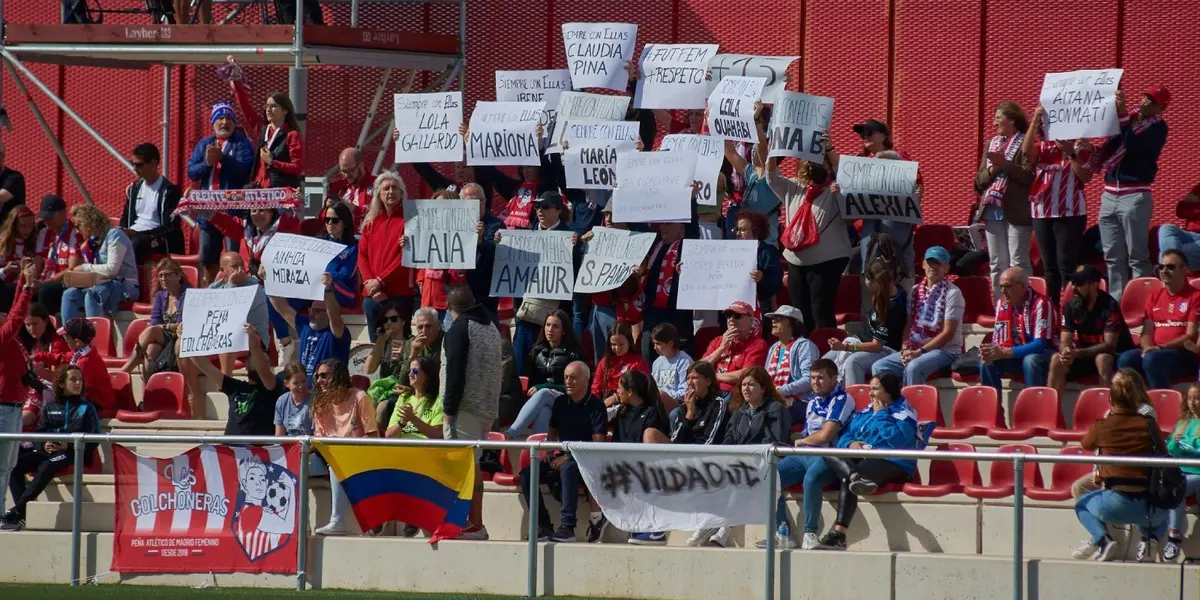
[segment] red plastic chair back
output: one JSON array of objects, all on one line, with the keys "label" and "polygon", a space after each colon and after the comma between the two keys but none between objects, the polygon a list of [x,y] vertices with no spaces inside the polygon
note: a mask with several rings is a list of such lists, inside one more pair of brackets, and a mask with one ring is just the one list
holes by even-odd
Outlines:
[{"label": "red plastic chair back", "polygon": [[1034,277],[1029,277],[1029,288],[1048,298],[1047,285],[1046,280],[1042,277],[1032,276]]},{"label": "red plastic chair back", "polygon": [[[1050,489],[1061,491],[1070,490],[1074,482],[1093,471],[1093,465],[1081,463],[1054,463],[1052,467]],[[1061,448],[1060,454],[1069,455],[1086,455],[1093,454],[1078,446],[1072,446]]]},{"label": "red plastic chair back", "polygon": [[1164,389],[1160,390],[1150,390],[1148,393],[1155,410],[1157,423],[1162,431],[1168,432],[1173,429],[1181,417],[1183,397],[1179,391],[1172,389]]},{"label": "red plastic chair back", "polygon": [[199,286],[199,273],[197,267],[188,265],[181,265],[181,269],[190,286],[195,287]]},{"label": "red plastic chair back", "polygon": [[113,327],[111,319],[104,317],[87,317],[88,321],[92,324],[95,329],[95,335],[92,341],[92,347],[103,357],[108,358],[116,356],[115,341],[113,335]]},{"label": "red plastic chair back", "polygon": [[717,327],[704,327],[695,332],[694,347],[698,356],[704,356],[708,347],[714,339],[718,337],[722,334],[722,330]]},{"label": "red plastic chair back", "polygon": [[109,371],[108,374],[114,393],[114,397],[116,401],[118,410],[132,410],[136,409],[136,402],[133,394],[131,377],[129,373],[122,371]]},{"label": "red plastic chair back", "polygon": [[[324,228],[323,218],[309,217],[300,222],[300,235],[314,237],[323,232]],[[323,217],[325,211],[321,211]]]},{"label": "red plastic chair back", "polygon": [[143,396],[143,412],[151,412],[160,411],[173,413],[190,418],[191,414],[190,405],[186,402],[185,383],[181,374],[170,372],[160,372],[153,375],[147,380]]},{"label": "red plastic chair back", "polygon": [[1143,321],[1149,300],[1152,294],[1165,286],[1160,279],[1152,277],[1135,278],[1125,286],[1120,299],[1120,305],[1122,313],[1126,320],[1127,324],[1133,323],[1139,326]]},{"label": "red plastic chair back", "polygon": [[1015,402],[1012,412],[1012,429],[1017,430],[1038,427],[1048,429],[1065,427],[1064,419],[1061,411],[1059,395],[1055,389],[1047,387],[1033,387],[1023,389],[1019,394]]},{"label": "red plastic chair back", "polygon": [[835,300],[835,311],[839,313],[859,313],[861,309],[862,293],[861,276],[857,275],[842,275],[839,285]]},{"label": "red plastic chair back", "polygon": [[954,285],[960,289],[965,301],[964,323],[973,323],[981,316],[995,316],[995,305],[992,295],[990,276],[960,276],[953,281]]},{"label": "red plastic chair back", "polygon": [[870,393],[870,386],[867,384],[856,384],[845,387],[847,394],[850,395],[854,402],[857,410],[862,410],[871,404]]},{"label": "red plastic chair back", "polygon": [[[997,487],[1001,485],[1014,485],[1013,470],[1013,463],[1009,461],[996,461],[991,464],[990,471],[990,480],[989,487]],[[1033,463],[1026,463],[1024,469],[1024,485],[1026,489],[1043,487],[1041,472],[1037,464]],[[1026,444],[1012,444],[999,447],[995,452],[1004,453],[1016,453],[1037,454],[1037,449],[1033,446]]]},{"label": "red plastic chair back", "polygon": [[809,333],[808,337],[818,348],[819,354],[823,356],[830,351],[829,342],[830,339],[844,340],[848,335],[844,330],[836,328],[816,328]]},{"label": "red plastic chair back", "polygon": [[1072,429],[1076,431],[1086,431],[1097,421],[1102,418],[1109,408],[1109,390],[1105,388],[1089,388],[1080,393],[1073,411]]},{"label": "red plastic chair back", "polygon": [[944,416],[940,408],[939,393],[935,387],[923,384],[906,386],[902,390],[902,395],[917,412],[919,421],[924,422],[932,421],[940,426],[944,425]]},{"label": "red plastic chair back", "polygon": [[956,397],[952,412],[952,428],[959,428],[971,426],[988,428],[997,427],[1003,427],[1000,410],[999,398],[995,389],[988,386],[977,385],[961,389]]},{"label": "red plastic chair back", "polygon": [[918,275],[922,274],[921,264],[926,250],[934,246],[940,246],[949,251],[957,244],[957,236],[952,226],[943,224],[926,224],[916,226],[913,234],[914,260],[912,267]]},{"label": "red plastic chair back", "polygon": [[127,328],[124,335],[123,342],[123,356],[128,357],[134,355],[136,343],[142,332],[146,330],[149,326],[149,318],[139,318],[133,320]]},{"label": "red plastic chair back", "polygon": [[[971,485],[979,485],[981,478],[977,462],[966,460],[935,459],[931,460],[929,468],[929,480],[928,485],[943,485],[947,484],[964,486]],[[938,446],[936,451],[975,452],[976,448],[972,444],[952,443]]]},{"label": "red plastic chair back", "polygon": [[360,390],[365,391],[369,388],[371,381],[369,377],[362,375],[351,375],[351,382],[353,387]]},{"label": "red plastic chair back", "polygon": [[[522,449],[519,459],[519,465],[518,469],[522,470],[531,465],[531,455],[529,449]],[[547,437],[547,434],[543,433],[529,435],[526,441],[546,441]]]}]

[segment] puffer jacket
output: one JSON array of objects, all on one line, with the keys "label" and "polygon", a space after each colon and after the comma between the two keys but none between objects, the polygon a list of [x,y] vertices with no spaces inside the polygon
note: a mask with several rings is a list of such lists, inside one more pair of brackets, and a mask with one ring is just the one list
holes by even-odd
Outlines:
[{"label": "puffer jacket", "polygon": [[526,361],[526,374],[529,378],[529,387],[538,389],[548,387],[560,391],[564,391],[564,381],[563,377],[565,369],[572,362],[585,360],[582,348],[570,348],[566,346],[552,347],[547,343],[540,343],[534,347],[530,354],[530,360]]},{"label": "puffer jacket", "polygon": [[791,416],[787,408],[780,402],[768,399],[760,407],[754,408],[749,403],[745,403],[733,413],[729,420],[724,439],[722,443],[726,445],[748,445],[757,444],[790,445]]}]

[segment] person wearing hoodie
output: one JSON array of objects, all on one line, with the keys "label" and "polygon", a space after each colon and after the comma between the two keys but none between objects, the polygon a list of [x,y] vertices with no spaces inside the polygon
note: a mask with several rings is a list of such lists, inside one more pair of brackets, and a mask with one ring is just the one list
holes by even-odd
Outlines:
[{"label": "person wearing hoodie", "polygon": [[[1178,458],[1200,458],[1200,383],[1192,383],[1189,388],[1180,410],[1181,417],[1167,440],[1167,449],[1170,456]],[[1185,480],[1185,500],[1168,515],[1168,526],[1167,539],[1162,548],[1162,557],[1165,562],[1174,562],[1183,554],[1182,547],[1183,535],[1187,528],[1187,498],[1195,498],[1200,491],[1200,467],[1181,467]]]}]

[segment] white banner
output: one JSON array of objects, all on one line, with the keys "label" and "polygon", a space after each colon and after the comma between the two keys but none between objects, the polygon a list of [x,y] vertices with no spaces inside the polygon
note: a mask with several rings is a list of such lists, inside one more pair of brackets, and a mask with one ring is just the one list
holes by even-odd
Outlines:
[{"label": "white banner", "polygon": [[537,298],[551,300],[571,300],[573,288],[573,258],[572,231],[537,231],[501,230],[501,242],[497,244],[489,297]]},{"label": "white banner", "polygon": [[539,145],[536,131],[544,106],[542,102],[496,102],[478,101],[470,120],[467,148],[467,164],[471,166],[507,166],[511,165],[540,166]]},{"label": "white banner", "polygon": [[463,121],[462,92],[394,94],[394,117],[399,136],[396,141],[396,163],[436,162],[460,162],[463,157],[463,144],[459,129]]},{"label": "white banner", "polygon": [[845,220],[878,219],[918,224],[923,222],[920,199],[914,192],[918,171],[918,162],[841,155],[839,162],[839,167],[836,179],[839,187],[842,216]]},{"label": "white banner", "polygon": [[703,184],[697,196],[697,204],[714,206],[718,204],[716,196],[718,180],[724,160],[724,140],[712,136],[692,134],[673,134],[664,136],[659,151],[688,152],[696,155],[695,179]]},{"label": "white banner", "polygon": [[1123,73],[1123,69],[1107,69],[1103,70],[1085,70],[1063,73],[1049,73],[1045,75],[1040,97],[1040,102],[1045,111],[1046,140],[1075,140],[1079,138],[1111,137],[1119,133],[1120,129],[1115,103],[1115,95]]},{"label": "white banner", "polygon": [[769,445],[741,446],[726,446],[720,454],[714,454],[699,447],[692,451],[651,452],[642,444],[568,442],[564,444],[578,465],[581,476],[611,524],[625,532],[672,531],[695,531],[703,529],[763,523],[762,505],[769,486]]},{"label": "white banner", "polygon": [[627,114],[630,101],[629,96],[614,96],[568,91],[561,94],[555,113],[555,117],[550,134],[550,144],[546,150],[547,154],[561,152],[560,142],[564,137],[564,123],[577,120],[622,121]]},{"label": "white banner", "polygon": [[325,289],[321,282],[322,275],[326,272],[329,262],[346,249],[346,245],[309,236],[281,233],[276,233],[271,238],[262,256],[261,262],[266,274],[265,286],[267,295],[288,298],[312,300],[324,300]]},{"label": "white banner", "polygon": [[632,121],[570,121],[563,124],[567,149],[563,152],[562,159],[568,189],[613,189],[616,179],[617,153],[634,151],[639,137],[639,123]]},{"label": "white banner", "polygon": [[756,285],[750,275],[757,267],[758,240],[701,240],[683,239],[677,303],[677,309],[725,311],[734,301],[744,301],[753,307],[756,303]]},{"label": "white banner", "polygon": [[626,90],[629,75],[623,66],[633,58],[638,28],[636,24],[618,23],[564,23],[562,27],[564,49],[574,89],[600,88],[622,91]]},{"label": "white banner", "polygon": [[761,96],[765,79],[758,77],[750,77],[730,76],[719,82],[709,97],[708,126],[711,135],[725,139],[755,143],[757,139],[756,127],[754,121],[754,104]]},{"label": "white banner", "polygon": [[694,155],[677,152],[661,152],[626,152],[618,153],[617,175],[619,184],[609,201],[613,203],[613,222],[622,223],[643,222],[687,222],[691,220],[691,199],[696,161]]},{"label": "white banner", "polygon": [[634,98],[634,106],[643,109],[704,109],[708,90],[706,80],[709,60],[716,54],[718,44],[645,44],[638,67],[639,77]]},{"label": "white banner", "polygon": [[[248,337],[244,328],[250,308],[256,294],[260,292],[259,285],[249,285],[241,287],[213,289],[193,288],[187,292],[182,311],[182,327],[178,341],[180,357],[208,356],[248,350]],[[258,333],[264,336],[269,332]]]},{"label": "white banner", "polygon": [[738,76],[761,77],[765,79],[762,100],[764,104],[774,104],[779,92],[785,89],[788,79],[788,69],[792,63],[798,60],[799,56],[762,56],[731,54],[718,54],[709,61],[709,88],[710,92],[720,81],[729,76]]},{"label": "white banner", "polygon": [[772,119],[768,133],[770,140],[768,157],[791,157],[821,163],[825,152],[825,145],[821,137],[829,130],[835,99],[784,90],[780,92],[772,112]]},{"label": "white banner", "polygon": [[587,251],[576,278],[574,291],[578,293],[591,293],[607,291],[620,287],[643,261],[655,241],[655,233],[637,233],[631,231],[597,226],[592,229],[593,237],[588,242]]},{"label": "white banner", "polygon": [[479,221],[480,203],[476,200],[444,200],[405,200],[403,205],[405,222],[404,228],[407,239],[402,256],[402,264],[407,267],[429,269],[474,269],[476,265],[476,249],[478,238],[476,227]]},{"label": "white banner", "polygon": [[496,89],[496,100],[503,102],[544,102],[545,106],[540,121],[543,128],[543,142],[545,142],[553,129],[553,125],[559,100],[562,93],[571,89],[570,72],[565,69],[535,70],[495,71]]}]

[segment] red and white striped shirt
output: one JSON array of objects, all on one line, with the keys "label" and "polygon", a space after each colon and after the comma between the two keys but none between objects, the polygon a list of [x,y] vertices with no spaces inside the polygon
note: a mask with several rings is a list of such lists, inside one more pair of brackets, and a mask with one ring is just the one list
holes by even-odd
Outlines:
[{"label": "red and white striped shirt", "polygon": [[[1031,187],[1029,198],[1032,218],[1055,218],[1081,216],[1086,215],[1086,208],[1084,186],[1072,168],[1070,159],[1061,151],[1055,142],[1041,141],[1036,143],[1038,157],[1035,180]],[[1080,152],[1079,159],[1086,165],[1092,152]]]},{"label": "red and white striped shirt", "polygon": [[996,304],[996,317],[992,341],[993,345],[1003,348],[1011,348],[1027,344],[1036,339],[1047,339],[1052,344],[1056,343],[1058,321],[1055,315],[1053,305],[1047,297],[1030,288],[1026,292],[1023,303],[1019,306],[1011,306],[1004,297],[999,298]]}]

